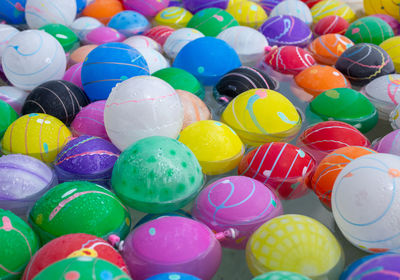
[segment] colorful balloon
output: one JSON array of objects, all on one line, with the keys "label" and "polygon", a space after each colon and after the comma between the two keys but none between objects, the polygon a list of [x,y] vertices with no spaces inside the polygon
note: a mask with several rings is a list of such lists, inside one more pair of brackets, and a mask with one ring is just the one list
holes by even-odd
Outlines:
[{"label": "colorful balloon", "polygon": [[292,214],[279,216],[272,219],[265,223],[253,233],[246,247],[246,257],[247,263],[251,272],[254,276],[267,272],[278,270],[289,271],[299,273],[312,278],[325,277],[329,279],[337,279],[342,271],[344,266],[344,255],[341,246],[338,242],[333,234],[322,224],[316,220],[302,215],[296,215]]},{"label": "colorful balloon", "polygon": [[262,145],[257,148],[250,151],[244,156],[238,167],[238,174],[244,176],[250,177],[258,180],[276,192],[281,199],[294,199],[302,196],[307,193],[307,186],[309,183],[309,176],[313,173],[316,163],[312,156],[295,146],[287,143],[279,142],[274,142]]},{"label": "colorful balloon", "polygon": [[113,144],[102,138],[84,135],[76,138],[68,142],[58,155],[54,163],[54,167],[59,181],[61,183],[69,181],[89,181],[106,187],[110,187],[111,174],[115,163],[119,156],[120,152]]},{"label": "colorful balloon", "polygon": [[85,256],[90,257],[97,258],[108,261],[118,267],[126,273],[128,273],[126,265],[120,254],[107,242],[101,238],[93,235],[82,233],[74,233],[70,234],[64,235],[53,240],[43,246],[34,256],[30,261],[25,270],[22,280],[32,280],[38,274],[49,266],[61,260]]},{"label": "colorful balloon", "polygon": [[133,230],[125,240],[122,246],[122,255],[126,261],[132,277],[138,280],[143,280],[157,274],[172,271],[187,273],[202,279],[211,279],[218,269],[221,259],[221,247],[213,232],[205,225],[194,220],[182,217],[165,216],[148,222]]},{"label": "colorful balloon", "polygon": [[200,190],[203,184],[203,176],[199,162],[191,151],[186,146],[174,139],[158,136],[153,136],[142,139],[136,142],[126,150],[122,152],[114,167],[112,177],[112,188],[121,200],[131,207],[140,211],[148,213],[164,213],[180,209],[193,200]]},{"label": "colorful balloon", "polygon": [[46,243],[58,237],[72,233],[85,233],[94,235],[106,239],[112,234],[117,235],[123,239],[128,233],[132,222],[128,210],[117,197],[117,196],[110,191],[98,185],[89,182],[81,181],[74,181],[60,184],[54,187],[47,192],[39,199],[31,210],[28,219],[28,221],[40,238],[42,243]]},{"label": "colorful balloon", "polygon": [[29,261],[39,248],[39,241],[37,236],[28,224],[10,211],[6,211],[0,208],[0,241],[2,245],[2,250],[0,250],[0,263],[2,268],[0,271],[0,277],[4,279],[17,279],[21,277],[24,270]]},{"label": "colorful balloon", "polygon": [[193,217],[206,225],[215,232],[223,232],[233,227],[238,233],[237,239],[233,240],[228,239],[221,242],[221,246],[237,249],[245,249],[247,241],[253,232],[260,226],[267,221],[283,213],[281,202],[274,192],[257,180],[242,176],[232,176],[222,178],[214,182],[202,190],[196,199],[192,211]]},{"label": "colorful balloon", "polygon": [[221,117],[221,121],[227,124],[238,133],[244,143],[254,146],[258,146],[267,142],[280,141],[286,139],[290,139],[295,136],[300,128],[302,120],[294,105],[285,97],[276,91],[264,89],[252,89],[242,93],[233,99],[224,110]]}]

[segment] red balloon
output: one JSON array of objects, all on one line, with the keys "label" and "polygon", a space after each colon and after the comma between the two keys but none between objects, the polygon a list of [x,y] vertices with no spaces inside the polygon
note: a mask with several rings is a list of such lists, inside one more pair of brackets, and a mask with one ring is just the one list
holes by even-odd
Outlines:
[{"label": "red balloon", "polygon": [[106,241],[96,236],[82,233],[75,233],[62,236],[53,240],[46,244],[34,255],[24,271],[23,280],[31,280],[44,269],[57,261],[67,258],[82,256],[97,257],[110,262],[122,269],[125,273],[129,274],[125,263],[121,255]]}]

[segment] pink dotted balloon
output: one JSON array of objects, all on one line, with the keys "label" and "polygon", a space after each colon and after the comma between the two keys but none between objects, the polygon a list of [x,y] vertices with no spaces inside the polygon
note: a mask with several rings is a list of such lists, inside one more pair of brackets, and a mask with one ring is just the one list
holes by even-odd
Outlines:
[{"label": "pink dotted balloon", "polygon": [[97,101],[90,104],[84,107],[76,116],[71,124],[70,128],[74,136],[88,135],[100,137],[104,139],[109,141],[109,140],[104,124],[104,111],[106,100],[100,100],[102,101]]},{"label": "pink dotted balloon", "polygon": [[138,12],[145,16],[152,17],[156,16],[160,11],[168,7],[170,1],[168,0],[123,0],[123,4],[125,9],[129,10],[133,10]]},{"label": "pink dotted balloon", "polygon": [[201,279],[211,279],[218,269],[221,259],[221,247],[213,232],[205,225],[192,219],[175,216],[164,216],[150,221],[140,226],[130,233],[123,243],[121,253],[126,262],[132,278],[136,280],[143,280],[149,277],[160,273],[169,272],[180,272],[190,274]]},{"label": "pink dotted balloon", "polygon": [[238,235],[235,240],[228,239],[221,242],[222,246],[237,249],[245,249],[247,241],[253,232],[260,226],[267,221],[283,213],[281,202],[274,192],[257,180],[243,176],[226,177],[216,181],[201,191],[195,202],[192,211],[193,217],[210,227],[213,231],[218,232],[224,231],[230,228],[237,229]]},{"label": "pink dotted balloon", "polygon": [[81,88],[83,88],[81,78],[81,74],[82,64],[84,63],[79,63],[72,65],[65,73],[63,79],[63,80],[68,81],[72,83]]}]

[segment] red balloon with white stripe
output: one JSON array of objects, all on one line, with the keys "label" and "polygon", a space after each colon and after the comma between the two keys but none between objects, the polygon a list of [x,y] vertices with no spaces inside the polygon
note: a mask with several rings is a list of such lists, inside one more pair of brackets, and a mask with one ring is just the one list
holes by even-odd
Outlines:
[{"label": "red balloon with white stripe", "polygon": [[281,199],[294,199],[302,196],[307,193],[307,184],[316,164],[314,159],[308,153],[297,147],[288,143],[280,142],[273,142],[262,145],[246,154],[239,165],[238,171],[239,175],[250,177],[260,181],[274,190],[279,195]]},{"label": "red balloon with white stripe", "polygon": [[313,156],[318,163],[327,155],[331,152],[339,148],[350,146],[357,146],[370,147],[370,140],[354,127],[346,123],[338,121],[325,121],[312,126],[305,130],[300,136],[297,141],[297,146],[298,146]]}]

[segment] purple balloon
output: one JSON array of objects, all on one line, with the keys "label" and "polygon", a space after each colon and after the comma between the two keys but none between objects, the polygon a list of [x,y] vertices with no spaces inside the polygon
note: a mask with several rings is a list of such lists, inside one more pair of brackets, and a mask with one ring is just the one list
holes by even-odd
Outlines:
[{"label": "purple balloon", "polygon": [[95,183],[108,187],[112,172],[113,167],[120,153],[120,151],[110,142],[98,137],[83,135],[85,136],[80,136],[68,142],[67,144],[58,155],[55,162],[55,170],[60,183],[68,181],[81,180],[89,181]]},{"label": "purple balloon", "polygon": [[6,210],[10,210],[19,215],[27,214],[30,207],[48,190],[52,187],[57,184],[57,179],[54,173],[46,164],[35,158],[26,155],[14,154],[0,156],[0,207]]},{"label": "purple balloon", "polygon": [[215,8],[226,9],[228,5],[229,1],[230,0],[182,0],[185,9],[189,10],[190,12],[194,14],[203,9],[208,8]]},{"label": "purple balloon", "polygon": [[281,15],[279,16],[271,17],[267,19],[259,29],[264,35],[267,39],[271,47],[272,46],[283,46],[287,45],[291,46],[306,47],[310,42],[312,38],[312,33],[308,25],[298,18],[293,16],[285,15]]},{"label": "purple balloon", "polygon": [[121,252],[133,279],[138,280],[143,280],[160,273],[175,271],[190,274],[201,279],[211,279],[218,269],[221,259],[221,247],[213,232],[208,227],[201,223],[191,219],[177,216],[163,216],[143,224],[131,232],[124,241]]},{"label": "purple balloon", "polygon": [[382,138],[375,144],[373,146],[374,150],[375,150],[380,153],[387,153],[396,155],[400,156],[400,129],[396,129],[398,130],[393,131],[386,135]]},{"label": "purple balloon", "polygon": [[386,280],[399,279],[400,275],[400,254],[395,254],[386,253],[382,254],[378,254],[364,257],[351,264],[343,273],[340,278],[340,280],[362,279],[369,280],[377,279],[382,280]]}]

